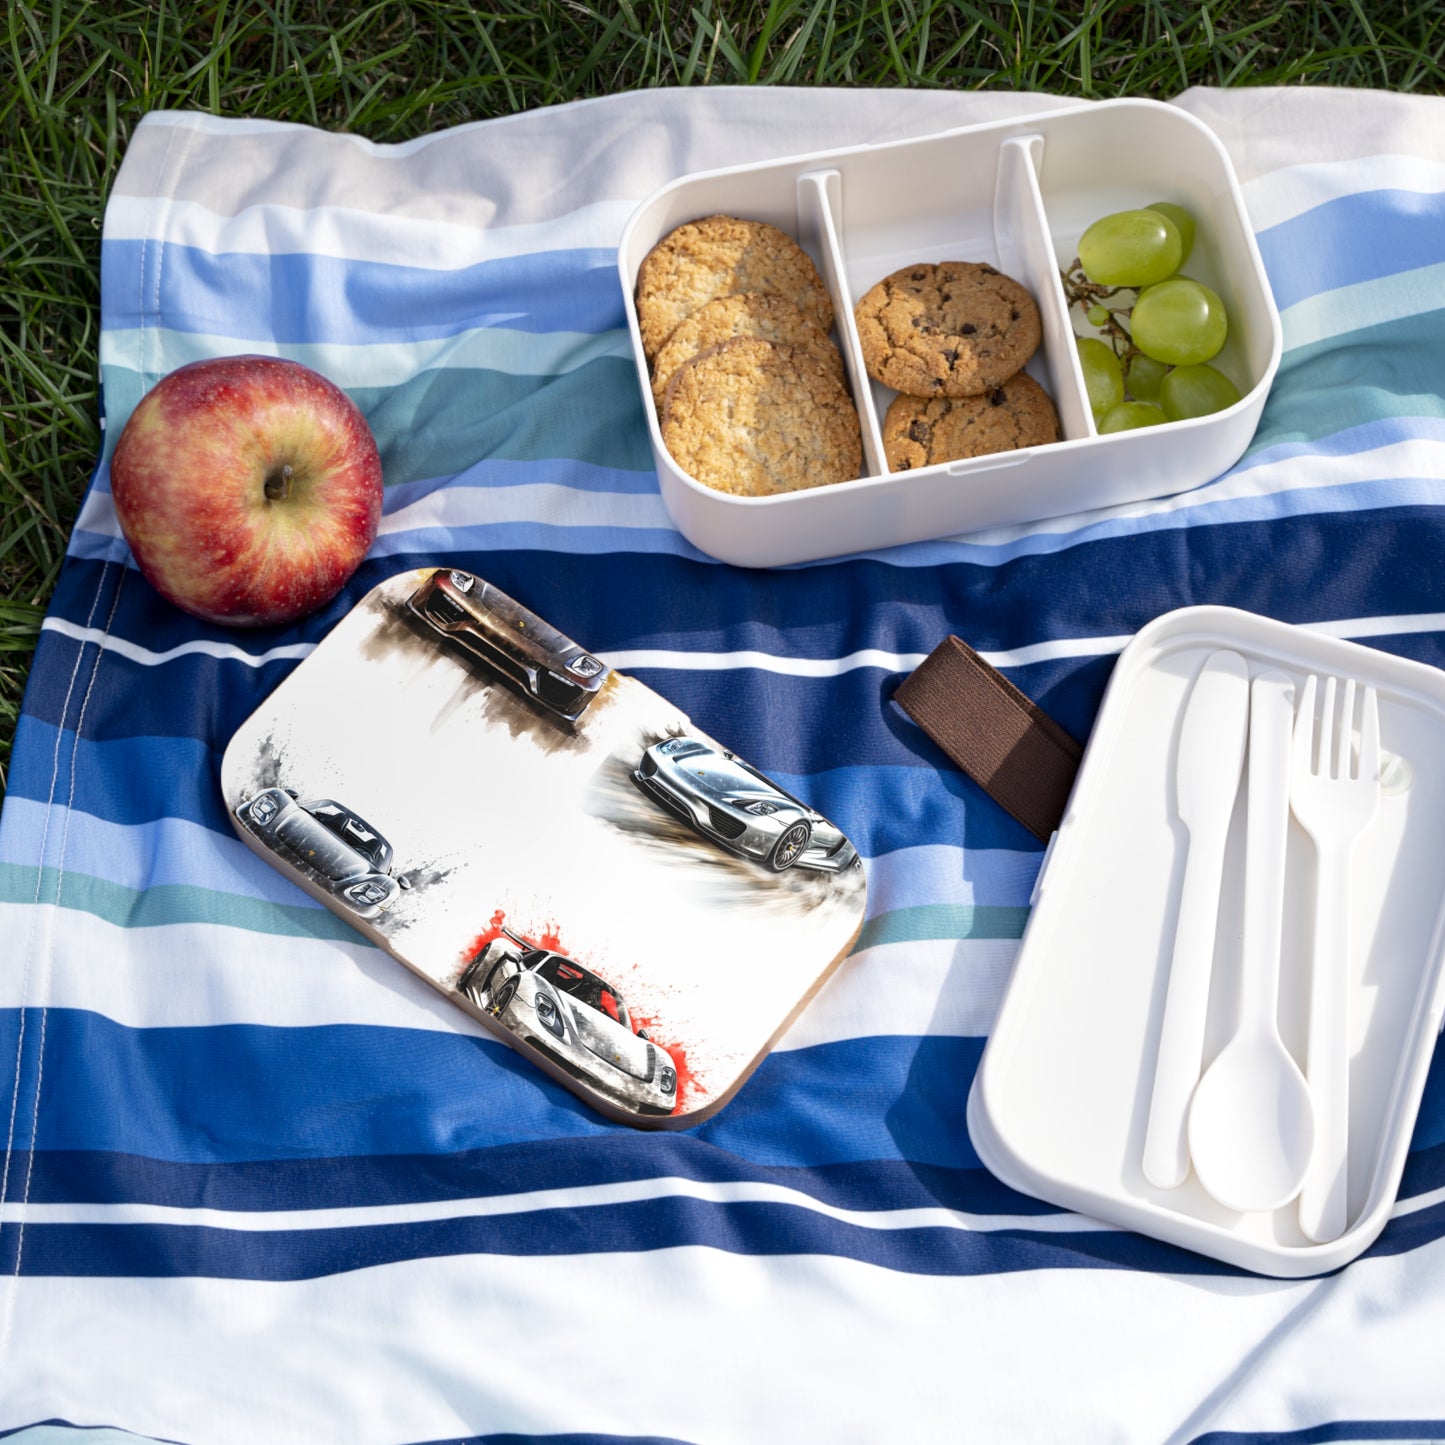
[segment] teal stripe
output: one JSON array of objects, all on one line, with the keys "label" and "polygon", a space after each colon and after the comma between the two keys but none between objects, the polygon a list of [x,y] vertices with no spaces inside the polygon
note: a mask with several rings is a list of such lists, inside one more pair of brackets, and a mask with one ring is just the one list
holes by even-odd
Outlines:
[{"label": "teal stripe", "polygon": [[[559,375],[515,375],[483,369],[445,369],[423,372],[394,387],[355,388],[349,393],[368,419],[381,452],[385,480],[388,486],[454,475],[484,460],[539,461],[568,458],[602,468],[650,473],[654,466],[636,367],[628,358],[602,357]],[[126,418],[142,396],[141,375],[124,367],[106,366],[103,373],[106,417]],[[107,448],[113,448],[116,425],[107,429]]]},{"label": "teal stripe", "polygon": [[1300,347],[1285,353],[1250,449],[1251,454],[1283,443],[1313,440],[1389,419],[1428,417],[1445,420],[1445,396],[1432,384],[1439,371],[1440,338],[1445,327],[1445,309],[1381,323]]},{"label": "teal stripe", "polygon": [[927,904],[893,910],[869,919],[861,930],[853,952],[885,944],[934,940],[990,939],[1013,940],[1021,938],[1030,911],[1028,907],[993,905],[954,904]]},{"label": "teal stripe", "polygon": [[62,876],[56,868],[0,863],[0,903],[33,904],[38,901],[88,913],[119,927],[136,928],[198,923],[231,927],[272,935],[364,943],[369,941],[343,921],[320,906],[272,903],[189,885],[158,885],[138,890],[67,869]]}]

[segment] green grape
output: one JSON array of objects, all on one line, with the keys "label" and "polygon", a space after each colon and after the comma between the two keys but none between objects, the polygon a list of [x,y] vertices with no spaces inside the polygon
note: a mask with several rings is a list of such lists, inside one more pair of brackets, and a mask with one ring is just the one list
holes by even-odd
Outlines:
[{"label": "green grape", "polygon": [[1101,305],[1094,305],[1087,310],[1087,318],[1090,324],[1099,327],[1103,327],[1109,319],[1111,313],[1108,308]]},{"label": "green grape", "polygon": [[1080,264],[1089,279],[1101,285],[1143,287],[1170,277],[1179,267],[1183,249],[1179,233],[1172,220],[1157,211],[1142,209],[1117,212],[1093,222],[1081,236],[1078,247]]},{"label": "green grape", "polygon": [[1174,420],[1207,415],[1225,409],[1240,400],[1240,391],[1232,381],[1212,366],[1201,364],[1176,367],[1165,376],[1161,389],[1160,405],[1168,418]]},{"label": "green grape", "polygon": [[1121,363],[1111,347],[1101,340],[1079,337],[1076,341],[1085,383],[1092,412],[1097,418],[1124,400],[1124,389]]},{"label": "green grape", "polygon": [[1210,288],[1187,277],[1173,277],[1142,290],[1132,310],[1131,333],[1135,345],[1146,354],[1168,365],[1188,366],[1207,361],[1219,352],[1226,339],[1228,324],[1223,301]]},{"label": "green grape", "polygon": [[1151,403],[1125,401],[1112,408],[1097,423],[1100,434],[1107,434],[1166,423],[1168,419],[1162,410]]},{"label": "green grape", "polygon": [[1130,359],[1126,373],[1126,382],[1128,393],[1133,400],[1158,403],[1162,381],[1168,369],[1164,364],[1137,351]]},{"label": "green grape", "polygon": [[1182,250],[1180,262],[1181,267],[1189,258],[1195,236],[1195,222],[1192,214],[1183,207],[1170,202],[1159,201],[1150,204],[1146,209],[1158,212],[1173,222],[1180,235]]}]

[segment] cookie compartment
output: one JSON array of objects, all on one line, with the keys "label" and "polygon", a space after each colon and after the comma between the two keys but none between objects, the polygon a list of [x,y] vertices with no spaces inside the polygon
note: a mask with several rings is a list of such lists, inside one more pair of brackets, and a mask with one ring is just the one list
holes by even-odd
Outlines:
[{"label": "cookie compartment", "polygon": [[[1178,493],[1215,477],[1239,458],[1252,436],[1281,350],[1279,323],[1227,157],[1207,128],[1171,106],[1149,101],[1116,101],[1067,107],[990,125],[681,177],[642,202],[623,231],[618,266],[662,495],[674,523],[693,545],[722,560],[748,566],[782,565],[1037,520]],[[859,414],[864,466],[855,480],[764,497],[739,497],[702,486],[676,466],[663,443],[637,323],[634,287],[641,262],[660,239],[683,222],[718,213],[770,222],[795,238],[814,259],[833,299],[837,340]],[[1023,369],[1050,395],[1059,417],[1059,441],[890,473],[884,460],[883,421],[894,392],[868,377],[853,311],[860,297],[879,280],[913,262],[981,261],[1026,286],[1039,308],[1043,340]],[[1112,209],[1164,199],[1188,205],[1199,219],[1199,264],[1188,271],[1221,292],[1233,330],[1222,363],[1245,395],[1227,413],[1104,437],[1093,426],[1059,268],[1069,263],[1084,225]]]},{"label": "cookie compartment", "polygon": [[[872,441],[878,474],[889,474],[883,443],[883,424],[897,391],[867,375],[855,314],[857,303],[877,282],[911,265],[961,262],[991,265],[1026,288],[1038,308],[1043,339],[1021,368],[1048,393],[1059,416],[1059,441],[1082,440],[1092,435],[1082,377],[1079,372],[1035,167],[1035,154],[1044,147],[1043,136],[1027,131],[1000,137],[959,131],[898,147],[880,147],[854,161],[840,184],[827,191],[843,296],[840,329],[864,382],[856,391],[865,437]],[[1027,465],[1031,450],[993,452],[896,475],[915,481],[923,473],[973,477],[974,506],[980,518],[1009,513],[1017,489],[1010,478],[982,480],[981,473]],[[1067,494],[1052,494],[1044,480],[1040,515],[1072,509]]]}]

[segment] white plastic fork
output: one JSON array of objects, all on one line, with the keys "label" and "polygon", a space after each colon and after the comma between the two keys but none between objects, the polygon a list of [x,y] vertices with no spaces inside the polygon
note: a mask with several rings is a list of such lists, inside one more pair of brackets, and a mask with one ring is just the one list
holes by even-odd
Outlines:
[{"label": "white plastic fork", "polygon": [[1380,754],[1377,698],[1374,687],[1363,688],[1358,754],[1353,753],[1356,681],[1345,679],[1341,707],[1336,711],[1337,679],[1326,677],[1316,739],[1316,676],[1307,678],[1296,716],[1289,797],[1294,815],[1315,843],[1317,862],[1306,1066],[1305,1072],[1315,1104],[1316,1143],[1298,1204],[1300,1228],[1312,1241],[1325,1242],[1338,1238],[1347,1226],[1349,1021],[1350,870],[1355,843],[1376,815],[1380,793]]}]

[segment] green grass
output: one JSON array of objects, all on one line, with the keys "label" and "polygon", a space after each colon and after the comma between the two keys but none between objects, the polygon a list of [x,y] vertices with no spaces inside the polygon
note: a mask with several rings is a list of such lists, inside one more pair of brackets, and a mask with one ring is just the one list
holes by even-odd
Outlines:
[{"label": "green grass", "polygon": [[770,3],[554,0],[400,0],[348,5],[307,0],[209,0],[194,4],[9,0],[0,52],[0,762],[0,798],[28,664],[97,450],[98,251],[104,199],[135,124],[151,108],[186,108],[315,124],[391,143],[449,125],[592,96],[658,85],[759,84],[1027,89],[1091,98],[1129,94],[1168,98],[1190,85],[1321,84],[1445,93],[1445,8],[1435,0],[1262,0],[1234,4],[1155,0],[1064,5],[955,3],[951,0],[774,0]]}]

